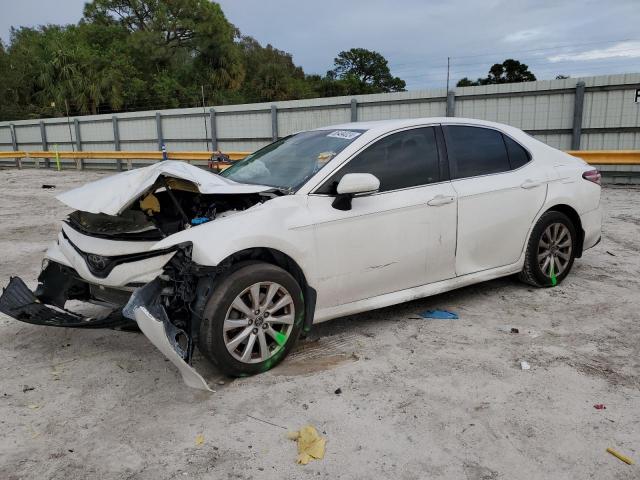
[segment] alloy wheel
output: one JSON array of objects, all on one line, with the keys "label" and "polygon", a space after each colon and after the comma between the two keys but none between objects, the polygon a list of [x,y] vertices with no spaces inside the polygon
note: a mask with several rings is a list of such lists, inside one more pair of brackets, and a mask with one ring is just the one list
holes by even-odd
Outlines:
[{"label": "alloy wheel", "polygon": [[538,246],[537,258],[538,264],[543,274],[553,280],[565,271],[571,260],[573,243],[569,229],[567,226],[561,223],[551,223],[544,231],[540,239]]},{"label": "alloy wheel", "polygon": [[233,301],[226,314],[223,327],[224,342],[228,351],[236,360],[246,363],[258,363],[266,361],[284,348],[293,328],[296,314],[293,298],[283,286],[274,282],[258,282],[243,290]]}]

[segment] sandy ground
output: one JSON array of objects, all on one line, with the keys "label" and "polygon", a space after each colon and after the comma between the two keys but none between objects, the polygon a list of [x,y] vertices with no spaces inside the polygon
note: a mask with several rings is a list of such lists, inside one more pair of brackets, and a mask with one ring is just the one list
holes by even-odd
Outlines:
[{"label": "sandy ground", "polygon": [[[33,326],[0,317],[0,479],[165,479],[180,478],[237,479],[331,478],[458,479],[640,479],[640,465],[628,466],[604,451],[610,446],[640,462],[640,189],[606,188],[602,196],[606,213],[603,242],[576,262],[572,274],[558,288],[541,290],[528,287],[509,277],[414,302],[316,325],[310,337],[279,368],[258,376],[215,385],[217,392],[211,395],[185,387],[175,369],[141,334],[110,331],[85,331]],[[17,273],[34,287],[43,253],[68,210],[53,198],[59,192],[103,174],[97,173],[0,170],[1,199],[0,208],[0,285]],[[284,434],[307,424],[313,424],[328,439],[325,459],[303,466],[295,464],[296,447]],[[433,308],[451,309],[461,316],[456,322],[416,319],[416,313]],[[520,360],[529,361],[532,370],[521,371]],[[511,325],[520,328],[520,334],[504,333]],[[56,184],[57,190],[42,190],[42,183]],[[204,443],[196,445],[196,436],[204,435]],[[602,402],[607,410],[593,409]]]}]

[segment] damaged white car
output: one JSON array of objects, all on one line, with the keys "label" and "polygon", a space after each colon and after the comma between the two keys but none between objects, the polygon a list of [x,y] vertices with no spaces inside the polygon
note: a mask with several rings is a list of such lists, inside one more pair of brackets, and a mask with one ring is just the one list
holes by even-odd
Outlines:
[{"label": "damaged white car", "polygon": [[[114,175],[59,195],[58,199],[76,210],[63,222],[58,238],[47,251],[35,293],[14,276],[0,298],[0,311],[16,319],[33,324],[85,328],[125,326],[133,321],[176,366],[190,386],[207,388],[202,378],[190,365],[195,347],[226,374],[240,376],[266,371],[286,357],[301,333],[317,322],[403,302],[506,275],[517,274],[528,283],[541,287],[554,286],[567,276],[575,259],[600,240],[600,174],[581,160],[543,144],[516,128],[489,122],[457,118],[430,118],[347,124],[299,133],[279,140],[232,166],[219,175],[185,163],[169,161]],[[64,308],[69,299],[111,305],[111,313],[91,319]]]}]

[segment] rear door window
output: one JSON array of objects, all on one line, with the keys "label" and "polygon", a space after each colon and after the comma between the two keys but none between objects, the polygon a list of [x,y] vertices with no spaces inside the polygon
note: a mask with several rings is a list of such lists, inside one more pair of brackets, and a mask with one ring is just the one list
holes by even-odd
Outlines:
[{"label": "rear door window", "polygon": [[424,127],[404,131],[389,135],[371,145],[331,176],[315,193],[335,194],[340,179],[347,173],[371,173],[380,180],[380,192],[402,189],[433,183],[440,181],[439,158],[435,132],[434,127]]},{"label": "rear door window", "polygon": [[452,169],[452,178],[465,178],[498,173],[510,170],[510,164],[506,146],[502,135],[499,131],[486,128],[470,126],[456,126],[448,125],[443,127],[448,154]]}]

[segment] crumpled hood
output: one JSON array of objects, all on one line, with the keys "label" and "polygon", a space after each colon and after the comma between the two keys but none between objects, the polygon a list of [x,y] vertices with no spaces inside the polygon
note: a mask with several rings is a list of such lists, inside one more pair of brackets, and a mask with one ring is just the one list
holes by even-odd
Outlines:
[{"label": "crumpled hood", "polygon": [[238,183],[184,162],[167,160],[142,168],[122,172],[84,185],[61,194],[55,197],[60,201],[75,209],[96,214],[118,215],[149,189],[161,175],[184,180],[194,183],[202,194],[248,194],[272,190],[273,187]]}]

